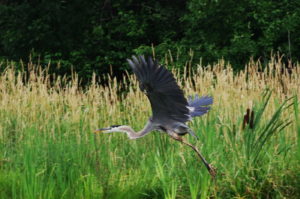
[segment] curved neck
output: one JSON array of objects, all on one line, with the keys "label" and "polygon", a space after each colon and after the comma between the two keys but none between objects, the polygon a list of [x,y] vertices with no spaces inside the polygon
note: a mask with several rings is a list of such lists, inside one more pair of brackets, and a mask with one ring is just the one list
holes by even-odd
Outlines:
[{"label": "curved neck", "polygon": [[153,125],[149,122],[148,122],[143,129],[137,132],[134,131],[131,127],[127,126],[120,127],[119,129],[121,132],[125,132],[129,138],[130,139],[135,139],[140,138],[151,132],[153,129],[154,131],[154,129]]}]

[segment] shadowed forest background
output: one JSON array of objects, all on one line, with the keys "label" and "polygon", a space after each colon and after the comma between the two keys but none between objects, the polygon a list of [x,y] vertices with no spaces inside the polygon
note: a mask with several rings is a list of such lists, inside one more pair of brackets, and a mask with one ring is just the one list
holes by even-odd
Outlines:
[{"label": "shadowed forest background", "polygon": [[192,58],[198,63],[201,57],[203,64],[211,64],[222,58],[231,63],[234,69],[242,69],[252,56],[263,64],[268,62],[272,53],[279,53],[284,56],[285,61],[290,60],[295,61],[299,60],[300,40],[300,2],[296,0],[243,0],[239,1],[229,0],[165,0],[161,1],[151,0],[145,1],[129,0],[120,0],[116,1],[108,0],[55,0],[51,1],[41,0],[30,0],[26,1],[12,0],[0,0],[0,60],[5,61],[10,60],[27,62],[30,58],[34,62],[38,62],[45,66],[50,62],[51,64],[50,71],[61,75],[70,74],[72,70],[76,71],[84,82],[88,82],[95,71],[97,75],[109,72],[111,67],[115,76],[120,76],[128,67],[125,60],[133,54],[140,54],[151,55],[153,45],[157,59],[162,60],[166,53],[170,52],[176,57],[180,57],[174,61],[174,67],[184,67],[185,63]]}]

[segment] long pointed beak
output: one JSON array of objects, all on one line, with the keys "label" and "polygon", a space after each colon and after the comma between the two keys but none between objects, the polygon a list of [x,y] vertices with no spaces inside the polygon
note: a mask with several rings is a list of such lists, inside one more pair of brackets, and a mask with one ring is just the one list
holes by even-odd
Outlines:
[{"label": "long pointed beak", "polygon": [[97,129],[93,132],[96,133],[100,133],[107,130],[110,130],[112,128],[99,128],[101,129]]}]

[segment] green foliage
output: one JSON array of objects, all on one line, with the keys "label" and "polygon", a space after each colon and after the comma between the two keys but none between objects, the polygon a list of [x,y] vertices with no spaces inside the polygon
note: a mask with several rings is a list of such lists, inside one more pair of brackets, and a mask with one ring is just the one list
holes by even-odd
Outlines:
[{"label": "green foliage", "polygon": [[235,65],[239,66],[252,56],[256,58],[262,58],[264,61],[268,59],[271,51],[278,51],[285,54],[289,58],[300,58],[294,53],[299,51],[300,44],[299,39],[300,16],[299,1],[272,1],[268,0],[258,1],[257,0],[245,1],[224,0],[218,1],[203,1],[191,0],[188,5],[189,11],[183,18],[186,31],[186,35],[182,42],[188,47],[190,47],[200,54],[195,57],[202,56],[207,61],[211,62],[221,57],[231,61]]},{"label": "green foliage", "polygon": [[[262,151],[269,151],[268,146],[269,148],[271,137],[275,136],[284,130],[287,126],[291,124],[291,121],[281,119],[281,116],[284,111],[290,107],[294,103],[288,104],[293,98],[285,100],[278,108],[268,121],[264,122],[262,125],[263,117],[265,117],[264,113],[269,102],[272,92],[266,89],[263,94],[262,102],[258,103],[258,105],[254,106],[253,111],[253,124],[249,125],[242,129],[243,132],[238,134],[244,134],[240,144],[234,145],[235,139],[234,142],[231,138],[232,146],[238,147],[234,150],[240,151],[244,154],[237,153],[241,157],[242,155],[246,159],[245,163],[249,166],[259,167],[261,163],[258,161],[263,159],[264,154],[262,154]],[[232,128],[230,135],[237,134],[237,129]]]},{"label": "green foliage", "polygon": [[[278,153],[278,148],[290,146],[290,141],[286,142],[279,141],[274,135],[264,142],[260,141],[260,128],[237,133],[235,134],[252,133],[256,141],[244,137],[232,136],[232,143],[225,142],[222,136],[227,131],[217,131],[218,124],[212,119],[219,115],[218,111],[212,112],[212,118],[198,119],[192,127],[206,133],[200,135],[200,139],[205,143],[203,149],[206,156],[213,161],[218,169],[219,174],[216,181],[212,181],[206,170],[190,150],[173,141],[165,135],[154,133],[138,141],[130,141],[123,134],[107,135],[93,135],[90,118],[85,115],[84,111],[78,112],[81,118],[80,122],[75,124],[65,120],[57,120],[62,115],[57,115],[52,118],[45,115],[36,119],[46,121],[43,126],[33,123],[22,124],[22,119],[11,113],[6,113],[1,110],[3,120],[0,125],[8,129],[18,125],[18,134],[13,135],[17,138],[13,140],[8,137],[11,133],[10,131],[2,138],[1,151],[0,180],[1,198],[153,198],[175,198],[181,196],[185,198],[231,198],[239,196],[249,198],[254,197],[271,198],[281,196],[292,198],[297,198],[299,189],[290,185],[299,183],[299,173],[295,164],[292,153],[285,155]],[[268,146],[263,148],[264,155],[259,156],[257,163],[248,158],[247,150],[249,146],[254,148],[249,154],[254,157],[259,146],[250,146],[257,143]],[[275,127],[277,123],[273,118],[279,121],[281,116],[276,113],[283,110],[281,105],[269,121],[261,119],[260,126],[268,126],[271,121]],[[270,98],[258,105],[263,108]],[[226,125],[232,125],[232,121],[226,121]],[[140,111],[134,115],[145,114]],[[14,151],[12,145],[18,146]],[[264,108],[258,110],[264,112]],[[294,151],[297,147],[292,147]]]},{"label": "green foliage", "polygon": [[72,67],[85,80],[89,80],[94,70],[98,75],[104,72],[108,72],[110,64],[117,75],[128,68],[124,60],[134,53],[151,54],[154,45],[156,57],[161,59],[169,50],[183,57],[175,66],[182,67],[190,58],[186,56],[191,49],[195,52],[193,58],[198,61],[201,56],[204,64],[214,62],[223,57],[232,63],[235,68],[242,68],[251,56],[262,59],[263,62],[269,59],[271,51],[278,52],[285,55],[285,58],[299,59],[300,41],[300,4],[298,0],[286,0],[282,1],[260,0],[241,1],[227,0],[206,0],[202,1],[194,0],[157,1],[153,0],[145,1],[132,0],[128,1],[122,0],[115,1],[107,0],[98,1],[94,0],[88,1],[79,0],[69,1],[41,1],[0,1],[0,59],[17,60],[22,59],[26,62],[31,53],[33,61],[39,61],[45,65],[51,60],[52,65],[56,66],[59,62],[61,67],[50,67],[53,71],[61,74],[70,73]]},{"label": "green foliage", "polygon": [[[234,76],[231,68],[224,69],[224,65],[219,64],[209,70],[202,68],[192,77],[180,78],[178,72],[176,78],[181,86],[184,81],[186,95],[210,93],[215,98],[213,106],[209,113],[200,118],[196,118],[187,125],[198,135],[199,140],[195,140],[192,136],[184,136],[188,141],[197,146],[205,157],[217,170],[217,178],[213,180],[194,152],[189,148],[172,139],[165,133],[154,132],[138,140],[129,140],[126,135],[121,133],[103,134],[94,134],[92,130],[114,124],[128,124],[136,130],[141,129],[151,114],[150,104],[138,88],[138,83],[134,76],[125,76],[122,86],[108,75],[108,86],[99,85],[95,82],[84,89],[79,88],[77,79],[65,79],[59,76],[52,82],[48,81],[52,76],[31,65],[30,77],[26,72],[15,71],[13,66],[8,66],[5,72],[0,75],[1,82],[0,97],[0,198],[46,198],[158,198],[275,198],[299,198],[300,194],[299,133],[299,98],[293,98],[293,107],[290,100],[283,100],[288,96],[297,95],[299,71],[295,69],[292,76],[286,73],[281,73],[282,63],[268,63],[277,67],[263,73],[249,72],[254,79],[245,79],[246,70]],[[253,125],[243,126],[244,110],[249,107],[245,102],[255,100]],[[274,90],[272,94],[267,92],[261,98],[262,82],[266,82]],[[290,90],[286,91],[281,87],[289,82]],[[125,87],[126,93],[117,94]],[[22,83],[25,77],[29,78],[26,84]],[[287,119],[294,122],[289,126]],[[206,87],[202,82],[210,82]],[[251,69],[257,69],[255,64]],[[201,89],[193,86],[200,85]],[[283,80],[280,84],[279,77]]]}]

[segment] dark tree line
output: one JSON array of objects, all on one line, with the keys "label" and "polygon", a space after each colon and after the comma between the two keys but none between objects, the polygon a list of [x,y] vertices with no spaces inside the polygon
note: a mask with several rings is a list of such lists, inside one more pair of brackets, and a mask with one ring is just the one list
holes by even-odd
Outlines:
[{"label": "dark tree line", "polygon": [[[93,71],[99,74],[109,71],[110,64],[117,75],[128,67],[125,62],[126,58],[136,53],[151,54],[151,44],[155,47],[157,58],[162,57],[169,50],[175,53],[179,52],[182,57],[181,62],[185,62],[188,58],[188,53],[191,48],[194,52],[194,59],[198,61],[201,56],[204,63],[212,63],[223,57],[232,63],[235,68],[242,67],[252,55],[255,59],[267,60],[272,52],[280,52],[288,59],[299,60],[300,54],[300,0],[243,0],[239,1],[229,0],[164,0],[160,1],[152,0],[143,1],[133,0],[30,0],[25,1],[17,0],[0,0],[0,60],[28,60],[30,53],[33,60],[39,59],[43,64],[51,60],[52,70],[61,74],[70,72],[71,65],[85,80],[89,78]],[[60,67],[55,67],[59,61]],[[178,63],[179,67],[182,63]]]}]

